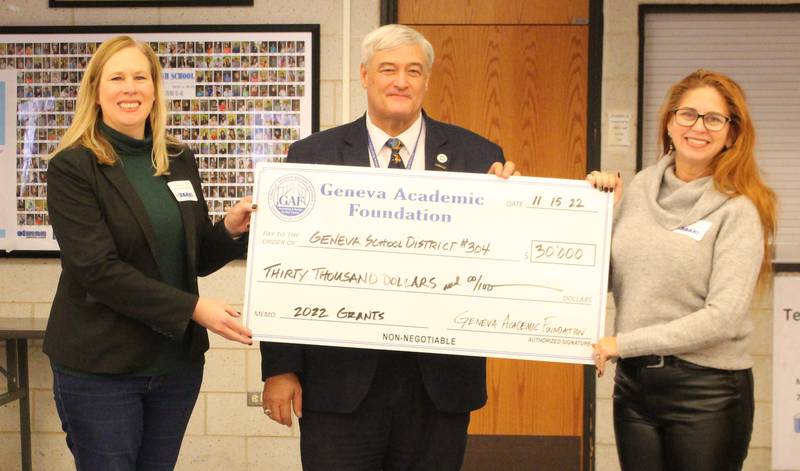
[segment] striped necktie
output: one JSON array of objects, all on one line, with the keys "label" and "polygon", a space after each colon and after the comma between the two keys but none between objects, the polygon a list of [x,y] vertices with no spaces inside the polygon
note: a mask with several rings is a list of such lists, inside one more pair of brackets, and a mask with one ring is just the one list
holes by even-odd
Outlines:
[{"label": "striped necktie", "polygon": [[399,153],[401,148],[403,147],[403,143],[399,139],[395,138],[391,138],[387,140],[385,145],[390,148],[391,152],[390,162],[389,160],[388,168],[392,168],[405,169],[404,163]]}]

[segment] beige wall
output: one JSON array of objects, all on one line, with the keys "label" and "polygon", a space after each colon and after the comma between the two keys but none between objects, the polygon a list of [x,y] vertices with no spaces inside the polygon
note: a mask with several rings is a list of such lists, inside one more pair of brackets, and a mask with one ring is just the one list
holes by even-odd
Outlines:
[{"label": "beige wall", "polygon": [[[725,0],[721,1],[673,0],[604,0],[604,43],[602,101],[602,168],[609,170],[622,170],[624,180],[630,180],[636,170],[635,141],[630,148],[609,147],[607,123],[609,113],[630,113],[632,119],[630,135],[633,140],[636,136],[638,77],[638,4],[778,4],[797,3],[790,0]],[[771,454],[772,328],[772,295],[770,286],[764,294],[755,300],[751,309],[756,329],[753,336],[751,349],[755,362],[754,369],[756,407],[754,429],[749,454],[744,467],[745,471],[771,470]],[[612,367],[597,384],[597,470],[602,471],[615,471],[619,469],[614,440],[611,400],[614,370]],[[614,305],[610,304],[607,320],[607,333],[613,333]]]},{"label": "beige wall", "polygon": [[[254,7],[216,8],[49,9],[47,0],[0,0],[0,22],[5,25],[198,24],[220,23],[235,24],[289,24],[308,23],[321,25],[320,120],[322,129],[332,127],[363,113],[366,100],[358,81],[359,45],[364,35],[379,24],[379,0],[254,0]],[[299,469],[299,433],[296,425],[290,430],[264,418],[259,407],[246,407],[246,391],[261,391],[259,351],[256,347],[242,347],[212,335],[211,349],[206,357],[206,373],[200,396],[189,425],[177,469],[198,471],[289,470]],[[52,376],[47,358],[41,351],[41,342],[32,342],[30,349],[33,466],[35,470],[57,471],[74,469],[72,458],[66,446],[52,398]],[[57,260],[31,260],[0,258],[0,317],[47,317],[60,270]],[[244,262],[235,262],[200,282],[203,295],[223,299],[240,309],[243,301]],[[18,405],[14,403],[0,407],[0,471],[19,470]],[[5,348],[0,348],[0,364],[5,364]],[[349,65],[342,64],[346,57],[345,46],[349,54]],[[0,391],[7,389],[4,378],[0,383]]]},{"label": "beige wall", "polygon": [[[0,0],[0,17],[3,25],[181,24],[198,23],[321,23],[321,128],[331,127],[363,112],[366,102],[357,79],[358,45],[364,34],[379,23],[379,0],[255,0],[254,8],[106,9],[48,9],[46,0]],[[261,391],[258,351],[213,338],[201,395],[189,426],[177,469],[190,470],[299,470],[298,433],[296,426],[290,430],[267,422],[258,408],[246,407],[246,391]],[[631,112],[635,136],[638,50],[637,24],[638,0],[605,0],[605,17],[603,83],[603,143],[607,142],[606,118],[609,112]],[[0,259],[0,317],[47,317],[59,270],[57,260]],[[34,342],[30,350],[34,469],[63,470],[74,469],[53,404],[50,369],[39,342]],[[769,470],[771,370],[771,295],[756,300],[753,311],[757,327],[753,343],[756,384],[756,424],[746,470]],[[617,471],[610,407],[613,369],[598,384],[597,470]],[[241,306],[245,264],[236,261],[200,283],[202,293]],[[18,407],[14,404],[0,407],[0,470],[19,470]],[[628,180],[635,170],[634,149],[602,147],[603,168],[621,170]],[[349,71],[343,64],[343,48],[350,50]],[[613,325],[613,304],[609,311],[608,326]],[[760,3],[752,1],[724,0],[724,3]],[[761,3],[793,3],[786,0]]]}]

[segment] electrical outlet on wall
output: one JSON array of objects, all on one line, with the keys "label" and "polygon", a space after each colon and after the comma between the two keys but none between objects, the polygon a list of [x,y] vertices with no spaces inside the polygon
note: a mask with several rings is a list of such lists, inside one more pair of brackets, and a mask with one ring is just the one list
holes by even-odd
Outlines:
[{"label": "electrical outlet on wall", "polygon": [[262,406],[261,391],[251,391],[247,393],[247,406],[258,407]]}]

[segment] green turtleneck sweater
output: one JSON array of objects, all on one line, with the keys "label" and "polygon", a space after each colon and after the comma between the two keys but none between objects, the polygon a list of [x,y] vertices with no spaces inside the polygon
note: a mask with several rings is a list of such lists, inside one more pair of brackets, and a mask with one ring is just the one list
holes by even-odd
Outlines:
[{"label": "green turtleneck sweater", "polygon": [[143,204],[154,231],[155,253],[163,281],[184,291],[188,289],[186,270],[186,252],[185,237],[182,219],[177,203],[173,197],[164,176],[154,176],[155,171],[152,161],[152,136],[148,133],[143,140],[138,140],[120,133],[101,123],[101,131],[113,146],[121,162],[122,168]]},{"label": "green turtleneck sweater", "polygon": [[[121,165],[129,181],[135,190],[145,209],[153,230],[154,252],[161,274],[161,281],[184,291],[188,291],[189,283],[187,273],[185,236],[182,218],[177,202],[171,193],[165,176],[154,176],[155,171],[152,161],[152,136],[148,127],[145,138],[138,140],[118,132],[101,122],[99,127],[102,135],[108,139],[119,157]],[[150,348],[160,351],[159,359],[140,371],[131,374],[135,376],[168,374],[192,363],[185,356],[181,339],[177,340],[163,337]],[[87,374],[57,365],[53,366],[59,370],[79,374]]]}]

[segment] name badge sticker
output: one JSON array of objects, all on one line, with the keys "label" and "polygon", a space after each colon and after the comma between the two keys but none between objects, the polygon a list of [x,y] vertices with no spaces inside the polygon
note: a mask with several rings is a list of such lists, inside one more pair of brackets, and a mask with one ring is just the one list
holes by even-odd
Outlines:
[{"label": "name badge sticker", "polygon": [[690,225],[677,228],[673,232],[682,234],[688,236],[697,241],[701,240],[712,225],[711,221],[701,220]]},{"label": "name badge sticker", "polygon": [[175,197],[178,202],[191,201],[198,201],[198,200],[193,187],[189,180],[182,180],[178,181],[174,181],[168,182],[168,186],[173,193]]}]

